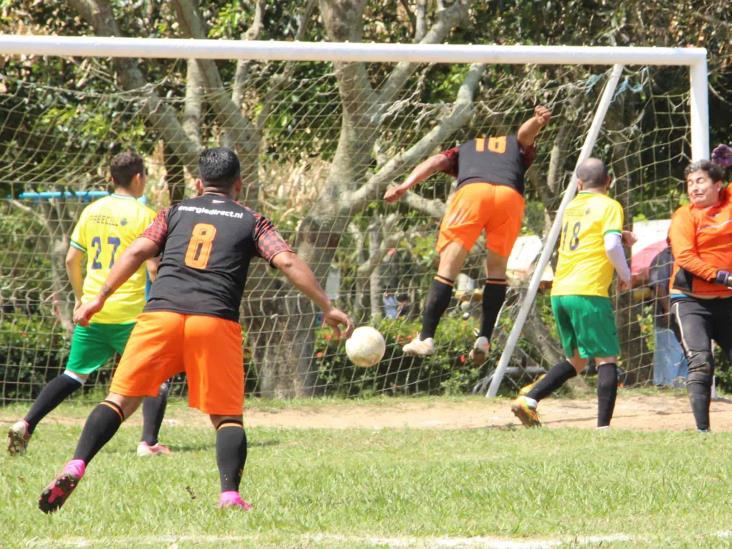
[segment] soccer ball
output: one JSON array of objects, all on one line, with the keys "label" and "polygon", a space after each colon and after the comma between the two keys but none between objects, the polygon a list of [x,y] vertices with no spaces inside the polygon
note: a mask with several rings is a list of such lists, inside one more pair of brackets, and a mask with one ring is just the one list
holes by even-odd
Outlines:
[{"label": "soccer ball", "polygon": [[355,329],[350,338],[346,340],[345,344],[346,354],[354,365],[362,367],[371,367],[378,363],[384,355],[386,347],[384,338],[380,332],[374,328],[369,326],[363,326]]}]

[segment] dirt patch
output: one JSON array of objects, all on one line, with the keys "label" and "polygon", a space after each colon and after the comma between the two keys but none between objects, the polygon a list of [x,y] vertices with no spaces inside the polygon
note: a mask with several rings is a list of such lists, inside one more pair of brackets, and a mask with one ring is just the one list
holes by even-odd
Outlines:
[{"label": "dirt patch", "polygon": [[[250,427],[316,428],[326,429],[368,428],[461,429],[520,426],[519,421],[511,414],[509,401],[504,399],[496,400],[469,398],[462,400],[432,398],[427,400],[396,399],[393,405],[388,401],[368,402],[308,403],[299,407],[267,408],[259,403],[245,411],[245,426]],[[646,431],[670,430],[675,431],[694,429],[694,424],[687,398],[679,394],[661,395],[624,395],[620,393],[612,424],[614,429],[628,429]],[[596,424],[596,402],[594,398],[580,399],[549,398],[541,403],[539,409],[543,425],[548,428],[572,427],[583,428],[594,428]],[[717,432],[732,431],[732,400],[720,399],[712,402],[712,429]],[[164,421],[169,425],[209,425],[208,417],[195,410],[174,407]],[[53,414],[45,421],[62,424],[82,424],[84,417],[64,417],[59,414]],[[0,413],[0,422],[9,423],[16,419]],[[141,418],[139,413],[131,418],[132,424],[140,424]]]},{"label": "dirt patch", "polygon": [[[415,400],[397,400],[393,405],[387,401],[355,403],[351,402],[328,404],[307,404],[301,407],[292,407],[267,409],[259,405],[245,410],[245,426],[252,427],[314,428],[329,429],[364,428],[462,429],[521,426],[510,410],[510,401],[503,399],[493,400],[469,397],[464,400],[439,399]],[[694,424],[687,398],[681,395],[621,395],[618,399],[612,425],[614,429],[627,429],[649,431],[669,430],[676,431],[694,429]],[[540,404],[539,411],[544,426],[550,428],[570,427],[596,428],[596,402],[595,398],[579,399],[549,398]],[[712,426],[714,431],[732,431],[732,400],[721,399],[712,402]],[[165,421],[207,424],[207,418],[194,410],[179,410],[175,417]]]},{"label": "dirt patch", "polygon": [[[508,400],[471,400],[460,401],[401,402],[397,405],[363,406],[346,407],[342,406],[275,410],[271,411],[257,410],[248,411],[245,417],[245,424],[254,427],[323,428],[341,429],[358,427],[379,429],[386,428],[450,429],[519,426],[520,422],[512,415]],[[612,428],[654,431],[659,430],[679,430],[692,429],[694,425],[687,398],[680,396],[620,396],[617,403]],[[539,409],[543,425],[549,428],[569,427],[592,428],[596,427],[596,401],[592,400],[547,399],[541,403]],[[732,431],[732,401],[719,400],[712,403],[712,426],[715,431]]]}]

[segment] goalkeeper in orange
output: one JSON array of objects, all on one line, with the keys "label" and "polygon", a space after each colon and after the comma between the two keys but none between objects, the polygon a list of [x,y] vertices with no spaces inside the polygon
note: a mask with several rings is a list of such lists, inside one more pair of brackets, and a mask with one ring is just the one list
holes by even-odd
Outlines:
[{"label": "goalkeeper in orange", "polygon": [[[117,155],[111,160],[110,169],[114,187],[114,193],[91,204],[84,209],[72,233],[66,259],[66,267],[75,298],[75,310],[96,295],[116,260],[155,218],[155,212],[137,200],[144,192],[146,177],[143,159],[135,153],[125,152]],[[8,433],[8,452],[12,455],[24,454],[37,424],[70,395],[81,388],[88,376],[100,368],[116,353],[122,353],[135,323],[136,316],[142,310],[145,300],[146,271],[142,266],[106,305],[89,326],[76,326],[73,333],[70,351],[64,372],[45,385],[25,417],[12,425]],[[158,397],[146,399],[144,406],[143,436],[137,451],[140,456],[170,453],[169,449],[158,442],[157,438],[167,401],[167,384],[163,383]],[[148,263],[148,270],[153,273],[157,263]],[[86,263],[86,276],[83,275],[82,263]]]},{"label": "goalkeeper in orange", "polygon": [[486,232],[486,281],[483,293],[481,328],[469,356],[476,363],[483,363],[490,348],[490,340],[496,320],[505,299],[507,286],[506,271],[508,258],[522,225],[524,206],[524,175],[535,156],[535,140],[541,130],[550,121],[551,113],[547,107],[537,106],[532,117],[522,124],[515,135],[479,137],[431,157],[416,166],[402,184],[387,190],[383,199],[388,203],[395,202],[411,188],[438,172],[445,172],[457,178],[457,188],[448,205],[441,223],[436,247],[440,257],[438,269],[427,295],[421,331],[417,337],[403,347],[404,354],[428,357],[435,352],[434,336],[441,317],[448,307],[452,296],[454,283],[470,251],[482,231]]},{"label": "goalkeeper in orange", "polygon": [[552,287],[551,300],[553,313],[566,359],[553,366],[548,373],[527,389],[512,403],[512,411],[525,426],[540,426],[536,404],[583,370],[590,358],[594,358],[597,366],[598,428],[608,428],[614,411],[618,384],[617,361],[619,347],[614,313],[608,291],[615,271],[622,287],[630,287],[631,275],[622,245],[624,239],[633,240],[632,233],[623,234],[624,215],[621,204],[606,195],[612,183],[603,161],[590,157],[577,168],[579,194],[569,203],[564,215],[556,274]]}]

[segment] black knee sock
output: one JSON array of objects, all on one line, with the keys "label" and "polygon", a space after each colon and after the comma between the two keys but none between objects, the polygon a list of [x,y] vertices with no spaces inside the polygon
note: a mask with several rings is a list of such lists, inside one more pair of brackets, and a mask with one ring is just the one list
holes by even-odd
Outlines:
[{"label": "black knee sock", "polygon": [[695,375],[690,375],[687,380],[687,391],[696,424],[698,430],[707,431],[710,427],[710,414],[712,375],[695,373]]},{"label": "black knee sock", "polygon": [[485,284],[482,301],[482,318],[479,336],[484,336],[490,340],[495,324],[506,295],[507,286],[505,280],[489,280]]},{"label": "black knee sock", "polygon": [[88,417],[85,424],[74,455],[74,459],[82,459],[87,465],[91,460],[106,443],[114,436],[124,419],[124,415],[122,410],[117,404],[105,400],[94,408]]},{"label": "black knee sock", "polygon": [[61,374],[45,385],[41,392],[33,403],[30,410],[24,419],[29,424],[29,432],[32,433],[37,425],[45,416],[59,405],[64,400],[70,395],[81,387],[82,383],[66,374]]},{"label": "black knee sock", "polygon": [[141,440],[150,445],[157,445],[160,428],[164,417],[169,389],[168,383],[164,382],[160,387],[159,393],[157,397],[149,397],[144,399],[142,412],[143,416],[143,427]]},{"label": "black knee sock", "polygon": [[443,313],[445,312],[449,305],[453,290],[453,281],[443,277],[436,277],[433,281],[428,293],[423,316],[422,329],[420,335],[420,339],[433,338],[435,334],[437,326]]},{"label": "black knee sock", "polygon": [[597,386],[598,408],[597,427],[609,426],[612,418],[616,400],[618,379],[617,367],[615,363],[605,363],[598,366]]},{"label": "black knee sock", "polygon": [[217,429],[216,438],[216,453],[221,485],[221,491],[238,491],[247,455],[247,442],[242,423],[235,420],[224,420]]},{"label": "black knee sock", "polygon": [[539,401],[548,396],[554,391],[562,386],[568,380],[578,375],[575,369],[568,361],[563,361],[552,367],[549,371],[529,392],[526,396],[535,400]]}]

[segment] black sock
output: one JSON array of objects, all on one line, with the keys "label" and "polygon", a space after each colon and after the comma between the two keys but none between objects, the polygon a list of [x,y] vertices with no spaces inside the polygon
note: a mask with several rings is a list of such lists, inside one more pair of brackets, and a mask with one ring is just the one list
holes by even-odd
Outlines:
[{"label": "black sock", "polygon": [[701,375],[697,373],[694,376],[690,375],[687,381],[687,391],[695,421],[698,430],[707,431],[710,427],[710,415],[711,393],[712,375]]},{"label": "black sock", "polygon": [[217,429],[216,438],[216,453],[221,485],[221,491],[238,491],[247,455],[247,442],[242,423],[236,420],[224,420]]},{"label": "black sock", "polygon": [[124,419],[124,415],[121,409],[117,404],[105,400],[94,408],[88,417],[85,424],[75,452],[73,458],[83,460],[87,465],[98,452],[115,434]]},{"label": "black sock", "polygon": [[70,395],[82,386],[81,382],[64,373],[51,380],[49,383],[44,386],[41,392],[33,403],[30,410],[24,419],[29,424],[29,432],[32,433],[37,425],[45,416],[59,405],[64,400]]},{"label": "black sock", "polygon": [[160,428],[164,417],[169,389],[168,383],[164,382],[160,387],[159,393],[157,397],[149,397],[144,399],[142,407],[143,421],[142,440],[151,446],[157,444]]},{"label": "black sock", "polygon": [[485,283],[482,301],[482,318],[479,336],[484,336],[490,341],[495,324],[506,295],[507,286],[505,280],[500,281],[496,280],[490,280]]},{"label": "black sock", "polygon": [[615,363],[604,363],[598,366],[597,383],[598,409],[597,427],[609,426],[612,418],[616,400],[618,379],[617,367]]},{"label": "black sock", "polygon": [[541,379],[537,383],[529,392],[526,396],[538,401],[550,395],[555,390],[559,388],[568,380],[578,375],[575,368],[566,360],[553,366],[546,375]]},{"label": "black sock", "polygon": [[452,281],[443,277],[434,278],[428,294],[423,315],[422,329],[420,335],[420,339],[433,338],[438,324],[442,315],[448,307],[452,296],[453,288]]}]

